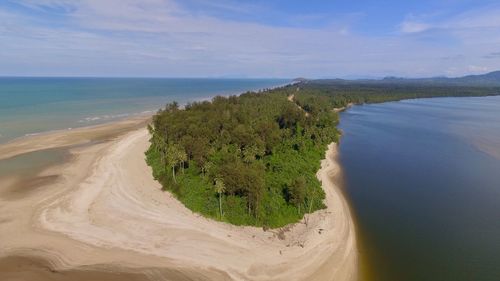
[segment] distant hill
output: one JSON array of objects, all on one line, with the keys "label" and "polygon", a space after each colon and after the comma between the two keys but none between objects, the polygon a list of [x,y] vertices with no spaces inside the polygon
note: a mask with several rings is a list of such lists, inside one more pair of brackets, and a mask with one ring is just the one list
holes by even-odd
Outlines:
[{"label": "distant hill", "polygon": [[440,85],[446,85],[469,86],[500,86],[500,71],[496,71],[488,73],[479,75],[469,75],[461,77],[453,78],[443,77],[421,78],[410,78],[388,77],[378,81],[391,83],[395,82],[400,83],[422,83]]},{"label": "distant hill", "polygon": [[422,78],[411,79],[407,78],[387,77],[379,81],[388,82],[400,82],[406,83],[410,82],[437,84],[451,85],[470,86],[500,86],[500,71],[497,71],[479,75],[469,75],[461,77],[453,78],[444,77]]},{"label": "distant hill", "polygon": [[491,72],[486,74],[480,75],[473,75],[465,76],[461,78],[456,78],[456,81],[466,83],[488,84],[500,85],[500,71],[494,71],[496,72]]},{"label": "distant hill", "polygon": [[386,77],[382,79],[362,79],[356,80],[334,79],[325,79],[313,80],[316,82],[336,84],[412,84],[440,86],[478,86],[493,87],[500,86],[500,70],[480,75],[471,75],[454,78],[442,77],[420,78]]}]

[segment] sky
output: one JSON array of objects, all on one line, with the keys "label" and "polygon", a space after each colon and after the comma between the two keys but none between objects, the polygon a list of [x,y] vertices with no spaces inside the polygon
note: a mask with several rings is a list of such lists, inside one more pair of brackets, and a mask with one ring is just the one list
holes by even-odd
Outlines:
[{"label": "sky", "polygon": [[452,77],[500,70],[500,1],[476,0],[363,0],[354,1],[326,0],[261,0],[247,1],[225,0],[0,0],[0,76],[95,76],[114,77],[223,77],[256,78],[372,78],[389,76],[412,77],[447,76]]}]

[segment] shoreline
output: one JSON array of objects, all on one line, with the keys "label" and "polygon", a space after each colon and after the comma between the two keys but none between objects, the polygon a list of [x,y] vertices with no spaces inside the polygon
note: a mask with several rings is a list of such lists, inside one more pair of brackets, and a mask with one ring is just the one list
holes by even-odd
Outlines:
[{"label": "shoreline", "polygon": [[21,137],[11,140],[5,143],[0,144],[0,160],[11,158],[22,154],[54,148],[60,148],[91,143],[94,141],[105,141],[118,136],[129,131],[129,130],[143,126],[145,127],[154,114],[152,113],[139,116],[132,117],[100,124],[69,129],[54,130]]},{"label": "shoreline", "polygon": [[[358,273],[358,262],[354,222],[347,201],[335,181],[340,168],[336,158],[337,152],[336,145],[330,144],[317,174],[325,191],[327,209],[307,215],[308,226],[301,222],[289,226],[284,240],[279,239],[276,230],[265,231],[255,227],[240,227],[210,220],[188,210],[169,193],[161,191],[161,185],[152,178],[151,171],[144,161],[144,152],[149,145],[147,130],[138,123],[130,124],[125,121],[125,127],[115,130],[116,135],[102,136],[102,128],[84,128],[82,133],[69,137],[65,135],[80,129],[36,136],[22,141],[23,145],[11,146],[6,150],[5,145],[0,145],[0,151],[7,151],[14,155],[55,147],[68,147],[72,157],[65,163],[41,171],[40,176],[50,176],[57,175],[57,179],[21,197],[10,199],[4,195],[0,183],[0,198],[5,214],[0,219],[0,234],[8,239],[0,246],[1,257],[16,256],[41,258],[49,262],[51,270],[70,272],[82,270],[117,271],[126,273],[127,269],[148,268],[147,272],[165,273],[175,272],[195,280],[211,279],[216,280],[356,280]],[[84,146],[70,147],[79,143],[89,144]],[[23,214],[16,213],[16,209],[23,209]],[[124,265],[121,269],[116,268],[117,264]],[[88,139],[102,139],[93,142]],[[23,234],[16,236],[15,231]]]}]

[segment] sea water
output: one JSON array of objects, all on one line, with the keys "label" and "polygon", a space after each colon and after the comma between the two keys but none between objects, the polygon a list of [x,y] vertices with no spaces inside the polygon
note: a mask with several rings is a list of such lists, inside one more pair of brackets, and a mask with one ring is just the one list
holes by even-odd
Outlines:
[{"label": "sea water", "polygon": [[246,91],[257,90],[285,84],[291,81],[283,79],[224,79],[126,78],[11,78],[5,77],[0,79],[0,144],[15,138],[54,130],[67,129],[97,124],[144,113],[152,113],[163,107],[168,102],[176,101],[182,104],[194,101],[209,99],[216,95],[224,95],[239,94]]}]

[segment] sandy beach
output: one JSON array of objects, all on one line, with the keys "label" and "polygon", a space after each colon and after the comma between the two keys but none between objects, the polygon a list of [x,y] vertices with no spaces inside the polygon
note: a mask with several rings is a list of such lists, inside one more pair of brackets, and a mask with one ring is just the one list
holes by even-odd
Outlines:
[{"label": "sandy beach", "polygon": [[354,224],[348,205],[336,181],[340,168],[337,162],[337,148],[334,143],[329,146],[317,175],[326,193],[325,209],[306,216],[303,221],[282,229],[265,230],[254,227],[239,227],[207,219],[188,210],[169,193],[160,190],[160,184],[154,180],[144,160],[144,153],[150,144],[144,118],[87,128],[56,132],[23,139],[0,146],[0,159],[7,161],[13,156],[42,149],[65,147],[71,156],[64,162],[47,168],[34,175],[29,187],[15,176],[0,178],[0,280],[97,280],[206,280],[357,280],[358,262]]}]

